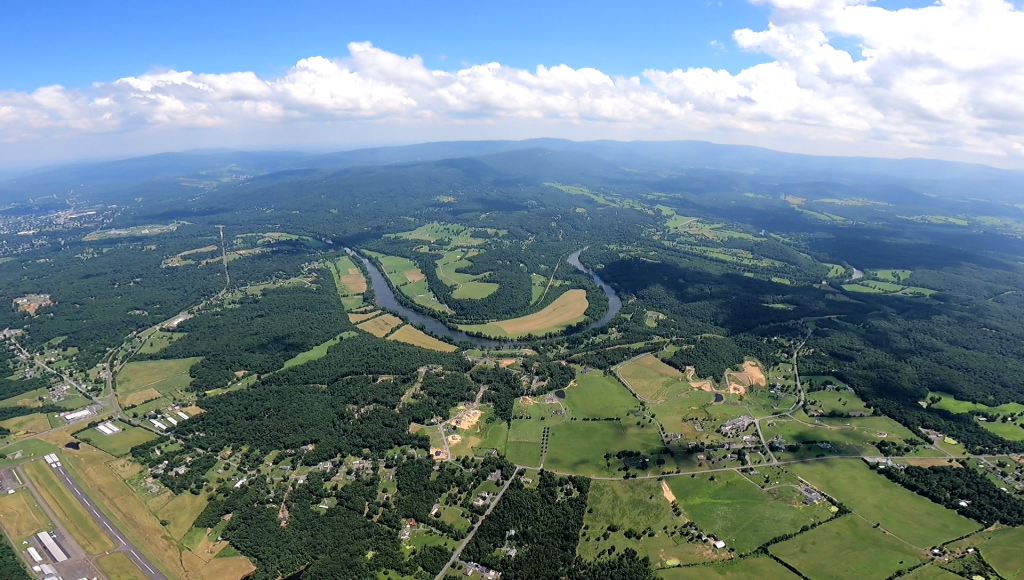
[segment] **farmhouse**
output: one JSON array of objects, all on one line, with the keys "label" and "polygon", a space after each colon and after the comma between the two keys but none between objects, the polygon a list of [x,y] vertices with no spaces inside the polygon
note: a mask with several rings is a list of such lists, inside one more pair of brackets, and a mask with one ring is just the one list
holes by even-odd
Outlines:
[{"label": "farmhouse", "polygon": [[753,416],[742,416],[730,420],[724,423],[720,428],[720,432],[727,437],[736,437],[749,428],[754,422]]}]

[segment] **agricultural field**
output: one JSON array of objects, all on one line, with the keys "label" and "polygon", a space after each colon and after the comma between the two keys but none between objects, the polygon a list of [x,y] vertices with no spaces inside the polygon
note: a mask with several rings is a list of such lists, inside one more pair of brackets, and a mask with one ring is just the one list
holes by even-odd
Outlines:
[{"label": "agricultural field", "polygon": [[767,557],[756,557],[724,562],[712,565],[696,567],[681,567],[665,569],[658,572],[658,576],[663,580],[799,580],[797,576],[775,561]]},{"label": "agricultural field", "polygon": [[199,361],[198,357],[192,358],[131,362],[125,365],[117,375],[116,388],[119,403],[123,407],[140,407],[137,412],[141,414],[155,408],[169,405],[176,399],[189,398],[188,387],[191,381],[189,374],[190,367]]},{"label": "agricultural field", "polygon": [[[322,343],[305,352],[300,353],[291,359],[285,362],[283,366],[284,369],[322,358],[326,355],[329,348],[339,343],[340,341],[358,335],[353,331],[346,331],[336,337]],[[349,314],[350,318],[354,315]]]},{"label": "agricultural field", "polygon": [[485,232],[489,235],[504,235],[506,231],[489,228],[472,228],[458,224],[431,222],[411,231],[395,234],[394,237],[414,241],[420,241],[443,246],[447,248],[471,247],[481,244],[486,240],[472,236],[477,232]]},{"label": "agricultural field", "polygon": [[563,330],[569,326],[586,320],[585,311],[589,305],[585,290],[573,289],[565,292],[539,312],[517,318],[484,324],[459,326],[461,330],[480,333],[494,338],[518,338],[529,335],[539,336]]},{"label": "agricultural field", "polygon": [[979,529],[978,524],[895,484],[880,474],[873,473],[860,459],[837,459],[794,464],[788,469],[844,504],[859,516],[874,524],[879,523],[882,529],[922,550]]},{"label": "agricultural field", "polygon": [[377,337],[382,338],[387,335],[394,329],[402,324],[402,320],[395,316],[390,314],[384,314],[359,324],[356,327]]},{"label": "agricultural field", "polygon": [[425,276],[416,264],[406,258],[396,257],[369,251],[365,252],[376,259],[393,286],[399,291],[417,304],[425,307],[444,312],[451,312],[448,307],[440,303],[430,289]]},{"label": "agricultural field", "polygon": [[868,274],[883,281],[898,284],[900,284],[908,280],[913,273],[913,270],[899,269],[889,269],[887,270],[882,270],[870,271]]},{"label": "agricultural field", "polygon": [[1024,528],[1012,528],[983,533],[985,539],[978,546],[983,558],[1001,576],[1007,580],[1024,578]]},{"label": "agricultural field", "polygon": [[964,577],[948,571],[935,564],[930,564],[917,569],[904,577],[908,580],[959,580]]},{"label": "agricultural field", "polygon": [[577,419],[614,417],[621,418],[627,414],[638,409],[639,403],[624,386],[613,377],[605,374],[601,371],[592,369],[585,373],[578,370],[576,376],[576,385],[566,389],[563,403],[568,410],[570,416]]},{"label": "agricultural field", "polygon": [[482,413],[476,421],[465,428],[457,428],[454,434],[449,436],[449,445],[453,456],[457,457],[477,454],[481,454],[487,449],[503,449],[508,433],[508,426],[504,421],[498,420],[487,421],[495,416],[490,408],[484,408]]},{"label": "agricultural field", "polygon": [[10,538],[16,543],[39,532],[53,529],[53,524],[45,514],[42,508],[27,489],[21,489],[12,494],[4,492],[0,497],[0,525]]},{"label": "agricultural field", "polygon": [[678,395],[677,391],[689,392],[694,388],[686,381],[682,372],[668,365],[653,355],[647,354],[618,367],[617,372],[624,382],[642,399],[651,403],[663,403],[670,398]]},{"label": "agricultural field", "polygon": [[531,466],[540,466],[542,455],[542,441],[545,428],[553,426],[566,420],[564,416],[554,414],[562,408],[559,404],[549,404],[539,400],[528,399],[524,400],[520,399],[515,402],[513,413],[514,418],[508,432],[506,443],[507,457],[514,463]]},{"label": "agricultural field", "polygon": [[923,552],[876,528],[862,518],[849,514],[781,543],[770,546],[769,551],[798,570],[807,577],[817,580],[862,580],[867,578],[882,579],[901,569],[909,568],[924,560]]},{"label": "agricultural field", "polygon": [[111,422],[122,431],[110,435],[106,435],[95,428],[90,428],[75,434],[76,437],[111,455],[118,457],[125,455],[135,446],[155,439],[156,435],[145,429],[131,426],[119,421]]},{"label": "agricultural field", "polygon": [[721,472],[708,475],[698,473],[695,477],[677,476],[665,478],[684,514],[698,525],[702,531],[713,535],[741,554],[751,551],[771,539],[785,534],[796,533],[803,526],[826,520],[831,517],[830,504],[803,505],[803,495],[795,488],[783,485],[764,490],[736,472]]},{"label": "agricultural field", "polygon": [[936,392],[929,392],[929,400],[933,397],[941,397],[940,401],[936,403],[929,403],[929,406],[955,413],[980,412],[1005,415],[1010,414],[1018,414],[1024,412],[1024,405],[1012,402],[992,407],[983,404],[957,400],[954,396],[946,393]]},{"label": "agricultural field", "polygon": [[138,352],[141,354],[153,354],[165,348],[174,342],[186,336],[186,333],[176,332],[168,332],[157,330],[147,335],[144,343]]},{"label": "agricultural field", "polygon": [[[665,448],[656,425],[645,420],[617,419],[610,421],[573,421],[551,426],[544,467],[556,471],[589,476],[616,476],[623,472],[618,471],[621,462],[614,458],[606,460],[605,455],[625,450],[637,451],[649,456]],[[652,460],[647,470],[639,469],[641,474],[657,469]],[[640,427],[634,424],[640,422]]]},{"label": "agricultural field", "polygon": [[34,487],[74,540],[89,554],[99,554],[115,547],[107,535],[102,532],[96,523],[55,474],[53,470],[45,461],[37,460],[25,464],[23,468],[25,474],[31,481]]},{"label": "agricultural field", "polygon": [[406,324],[390,335],[387,339],[405,343],[425,349],[446,352],[453,352],[457,350],[456,346],[433,337],[410,325]]}]

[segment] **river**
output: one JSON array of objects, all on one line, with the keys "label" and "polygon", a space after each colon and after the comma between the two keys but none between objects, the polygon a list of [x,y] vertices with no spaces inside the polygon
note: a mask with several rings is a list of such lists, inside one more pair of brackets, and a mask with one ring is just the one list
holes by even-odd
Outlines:
[{"label": "river", "polygon": [[[514,343],[476,337],[451,328],[434,318],[407,308],[398,301],[384,276],[372,261],[358,254],[349,248],[344,248],[352,257],[361,259],[369,272],[371,285],[374,291],[374,303],[379,307],[396,312],[412,323],[421,325],[433,334],[447,338],[457,342],[468,342],[476,346],[489,349],[514,347]],[[580,262],[579,257],[584,248],[570,255],[567,261],[577,269],[590,275],[609,299],[609,309],[601,318],[588,325],[587,329],[598,328],[608,323],[621,309],[621,301],[613,289]]]}]

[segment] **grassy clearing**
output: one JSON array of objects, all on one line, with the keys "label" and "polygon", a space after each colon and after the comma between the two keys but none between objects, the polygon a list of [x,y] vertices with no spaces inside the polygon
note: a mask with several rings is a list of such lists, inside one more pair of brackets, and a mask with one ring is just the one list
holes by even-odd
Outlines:
[{"label": "grassy clearing", "polygon": [[873,528],[870,523],[853,515],[847,515],[787,541],[770,547],[770,552],[788,563],[808,577],[823,580],[861,580],[867,578],[885,578],[897,570],[911,567],[924,559],[923,553],[878,529]]},{"label": "grassy clearing", "polygon": [[453,352],[457,350],[456,346],[437,339],[429,335],[410,325],[405,325],[389,336],[387,339],[405,343],[425,349],[446,352]]},{"label": "grassy clearing", "polygon": [[798,577],[783,566],[770,558],[764,557],[758,557],[726,562],[708,566],[681,568],[673,568],[659,571],[658,576],[664,580],[707,580],[719,578],[730,580],[797,580]]},{"label": "grassy clearing", "polygon": [[51,426],[48,415],[37,413],[13,418],[4,421],[0,421],[0,427],[4,427],[10,431],[15,439],[35,434],[49,430]]},{"label": "grassy clearing", "polygon": [[15,542],[19,542],[30,536],[39,532],[53,529],[53,525],[43,511],[41,507],[28,490],[21,489],[12,494],[3,493],[0,497],[0,524],[9,537]]},{"label": "grassy clearing", "polygon": [[174,332],[167,332],[158,330],[147,337],[145,343],[141,348],[139,352],[142,354],[152,354],[162,350],[174,342],[186,336],[186,333]]},{"label": "grassy clearing", "polygon": [[921,567],[905,577],[908,580],[961,580],[963,577],[948,571],[934,564]]},{"label": "grassy clearing", "polygon": [[439,302],[430,289],[424,275],[417,265],[409,259],[372,252],[366,252],[378,261],[385,274],[398,291],[422,306],[440,311],[450,312],[449,308]]},{"label": "grassy clearing", "polygon": [[98,554],[116,547],[107,536],[103,533],[82,505],[72,497],[71,493],[58,478],[46,462],[37,460],[24,465],[24,471],[40,495],[78,544],[89,554]]},{"label": "grassy clearing", "polygon": [[181,540],[186,533],[190,530],[193,522],[209,503],[205,496],[197,496],[190,493],[182,493],[174,497],[156,512],[157,518],[170,522],[166,527],[171,536],[177,540]]},{"label": "grassy clearing", "polygon": [[898,284],[906,281],[909,279],[913,272],[912,270],[900,269],[888,269],[886,270],[879,270],[870,272],[870,275],[884,281]]},{"label": "grassy clearing", "polygon": [[964,413],[975,411],[990,413],[1007,414],[1016,414],[1024,412],[1024,405],[1013,402],[1004,404],[997,406],[988,406],[983,404],[957,400],[954,395],[940,392],[930,392],[929,399],[934,396],[942,397],[940,401],[930,405],[936,408],[946,410],[955,413]]},{"label": "grassy clearing", "polygon": [[122,430],[110,435],[106,435],[94,428],[90,428],[76,435],[78,438],[111,455],[118,457],[126,455],[132,447],[156,439],[156,435],[147,430],[131,426],[119,421],[111,422]]},{"label": "grassy clearing", "polygon": [[105,555],[96,559],[96,565],[104,574],[110,580],[146,580],[146,576],[142,572],[124,553],[118,552]]},{"label": "grassy clearing", "polygon": [[384,314],[357,325],[359,329],[369,333],[381,339],[402,323],[401,319],[391,314]]},{"label": "grassy clearing", "polygon": [[464,325],[459,328],[463,330],[482,333],[489,336],[501,338],[516,338],[532,334],[537,336],[560,331],[569,326],[587,319],[584,314],[589,304],[586,297],[586,291],[581,289],[573,289],[564,293],[553,302],[540,311],[523,317],[479,325]]},{"label": "grassy clearing", "polygon": [[790,470],[846,505],[858,515],[873,523],[879,523],[884,530],[919,548],[927,548],[978,529],[978,524],[893,483],[881,475],[874,473],[859,459],[839,459],[798,464],[791,466]]},{"label": "grassy clearing", "polygon": [[770,539],[784,534],[798,532],[802,526],[826,520],[831,516],[827,505],[802,505],[803,496],[793,488],[784,486],[764,491],[735,472],[723,472],[710,475],[697,475],[693,478],[675,477],[666,479],[684,513],[705,531],[713,534],[740,553],[751,551]]},{"label": "grassy clearing", "polygon": [[[799,412],[793,414],[797,419],[771,419],[764,424],[763,429],[766,439],[779,435],[788,443],[803,445],[798,452],[784,452],[777,455],[782,459],[798,459],[812,457],[867,455],[877,455],[878,451],[874,444],[882,440],[900,443],[909,439],[918,439],[908,430],[888,417],[878,416],[851,418],[811,418]],[[828,442],[829,448],[823,448],[810,442]]]},{"label": "grassy clearing", "polygon": [[613,377],[605,374],[598,370],[591,370],[586,373],[577,370],[576,379],[576,385],[565,390],[566,396],[563,402],[572,417],[579,419],[588,418],[622,417],[638,408],[639,403],[626,388]]},{"label": "grassy clearing", "polygon": [[485,282],[470,282],[461,285],[451,293],[453,298],[460,299],[480,299],[488,296],[497,291],[499,285],[495,283]]},{"label": "grassy clearing", "polygon": [[990,421],[980,423],[983,428],[1009,441],[1024,441],[1024,424],[1009,422],[994,422]]},{"label": "grassy clearing", "polygon": [[827,275],[828,278],[840,278],[846,276],[846,268],[840,265],[834,264],[830,264],[826,263],[824,265],[829,267],[829,271]]},{"label": "grassy clearing", "polygon": [[285,362],[283,366],[284,369],[322,358],[326,355],[329,348],[337,344],[342,340],[357,335],[352,331],[347,331],[339,335],[314,347],[309,350],[299,354]]},{"label": "grassy clearing", "polygon": [[367,282],[362,272],[353,262],[349,256],[343,256],[334,262],[333,265],[340,283],[340,290],[344,290],[349,295],[359,295],[365,293],[367,289]]}]

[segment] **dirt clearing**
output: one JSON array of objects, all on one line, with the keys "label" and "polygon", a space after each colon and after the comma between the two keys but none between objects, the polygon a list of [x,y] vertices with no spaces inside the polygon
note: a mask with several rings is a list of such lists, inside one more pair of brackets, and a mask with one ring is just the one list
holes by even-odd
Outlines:
[{"label": "dirt clearing", "polygon": [[662,480],[661,483],[661,487],[663,495],[670,504],[676,502],[676,498],[671,490],[668,485],[666,481]]}]

